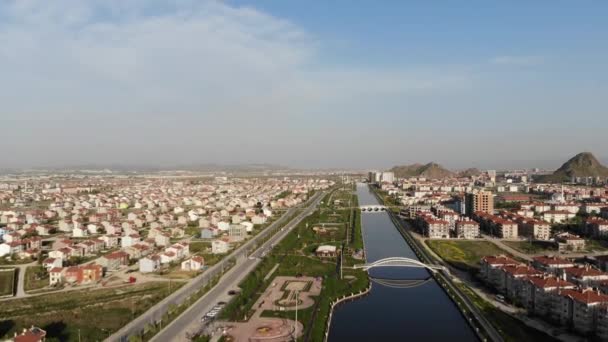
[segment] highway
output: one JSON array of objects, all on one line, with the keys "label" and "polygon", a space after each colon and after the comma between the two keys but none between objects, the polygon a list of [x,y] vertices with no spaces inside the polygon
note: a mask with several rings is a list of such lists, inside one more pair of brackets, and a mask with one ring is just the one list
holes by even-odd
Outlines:
[{"label": "highway", "polygon": [[[141,334],[147,324],[158,322],[172,304],[178,305],[199,289],[204,286],[215,276],[222,273],[228,266],[229,260],[236,260],[236,265],[222,277],[216,286],[161,331],[153,340],[158,341],[178,341],[178,335],[185,339],[186,330],[195,322],[200,321],[201,316],[209,309],[219,301],[226,299],[227,291],[236,287],[245,276],[255,268],[263,252],[286,236],[302,219],[313,213],[317,206],[324,196],[326,192],[317,192],[304,205],[305,209],[280,230],[286,220],[302,207],[291,208],[278,220],[213,266],[181,288],[154,306],[108,338],[106,341],[127,341],[129,336]],[[247,258],[250,253],[252,258]],[[256,249],[260,242],[260,247]]]}]

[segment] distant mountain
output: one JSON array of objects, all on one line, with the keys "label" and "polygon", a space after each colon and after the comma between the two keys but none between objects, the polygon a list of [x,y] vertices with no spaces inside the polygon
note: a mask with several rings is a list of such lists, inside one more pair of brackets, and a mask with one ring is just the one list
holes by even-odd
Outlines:
[{"label": "distant mountain", "polygon": [[608,168],[602,165],[592,153],[588,152],[584,152],[578,154],[570,159],[552,174],[540,177],[538,180],[542,182],[557,182],[568,181],[573,177],[608,177]]},{"label": "distant mountain", "polygon": [[479,169],[475,168],[467,168],[469,169],[462,170],[456,173],[460,177],[467,177],[478,176],[482,173]]},{"label": "distant mountain", "polygon": [[413,177],[423,177],[431,179],[437,179],[450,177],[454,175],[454,173],[444,168],[440,165],[431,161],[430,163],[426,164],[417,164],[398,166],[393,167],[390,171],[394,172],[395,176],[400,178]]}]

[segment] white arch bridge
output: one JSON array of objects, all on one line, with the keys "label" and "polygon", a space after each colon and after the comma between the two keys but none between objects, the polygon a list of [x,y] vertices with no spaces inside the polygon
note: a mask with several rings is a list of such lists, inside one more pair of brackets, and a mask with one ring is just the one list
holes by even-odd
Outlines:
[{"label": "white arch bridge", "polygon": [[401,257],[392,257],[388,258],[377,260],[371,263],[361,264],[355,265],[351,268],[356,269],[362,269],[367,271],[370,269],[377,267],[403,267],[420,268],[424,268],[430,271],[434,272],[442,270],[447,272],[447,268],[443,266],[439,265],[431,265],[423,263],[421,261],[409,258]]},{"label": "white arch bridge", "polygon": [[362,212],[383,212],[387,210],[387,207],[383,205],[363,205],[359,207]]}]

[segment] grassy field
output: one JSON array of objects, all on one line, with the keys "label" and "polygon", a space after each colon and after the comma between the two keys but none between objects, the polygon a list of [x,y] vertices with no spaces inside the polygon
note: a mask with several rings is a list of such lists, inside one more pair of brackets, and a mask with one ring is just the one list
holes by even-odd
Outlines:
[{"label": "grassy field", "polygon": [[205,241],[191,241],[189,247],[190,253],[194,254],[199,253],[204,253],[207,249],[211,248],[211,242]]},{"label": "grassy field", "polygon": [[49,285],[49,281],[48,274],[45,269],[41,266],[30,266],[26,268],[25,279],[25,291],[37,290]]},{"label": "grassy field", "polygon": [[[88,290],[18,299],[3,302],[0,314],[0,339],[12,337],[13,333],[32,325],[36,325],[47,331],[47,341],[77,341],[79,333],[82,341],[101,341],[169,294],[167,284],[163,282],[92,291]],[[173,283],[171,290],[175,290],[182,285]]]},{"label": "grassy field", "polygon": [[534,328],[528,326],[519,320],[499,310],[479,296],[468,287],[461,283],[457,284],[457,285],[465,295],[469,297],[476,307],[477,306],[484,315],[500,333],[505,341],[510,342],[528,341],[543,342],[553,342],[558,340]]},{"label": "grassy field", "polygon": [[[343,275],[352,275],[353,279],[340,279],[336,266],[336,260],[320,260],[311,254],[319,244],[332,244],[338,246],[346,239],[346,229],[351,229],[349,223],[352,219],[350,209],[338,209],[326,201],[320,210],[308,217],[291,233],[286,236],[247,278],[240,284],[241,292],[226,308],[222,313],[222,318],[234,321],[238,321],[251,316],[252,312],[252,306],[271,283],[275,276],[294,276],[299,275],[323,278],[323,288],[313,307],[299,311],[298,320],[305,326],[305,334],[309,334],[312,341],[318,341],[323,340],[326,324],[330,311],[330,301],[347,293],[356,292],[367,287],[369,279],[364,271],[345,270]],[[339,229],[330,234],[321,235],[314,232],[312,228],[322,222],[330,222],[343,223],[338,225]],[[269,317],[280,317],[294,319],[295,312],[265,311],[261,315]],[[279,267],[269,279],[263,280],[271,269],[279,263]],[[336,192],[334,198],[347,198],[346,194]],[[354,238],[360,241],[361,236]]]},{"label": "grassy field", "polygon": [[3,269],[1,270],[0,271],[0,296],[4,296],[11,295],[15,292],[14,291],[15,275],[16,273],[14,269],[9,269],[7,270]]},{"label": "grassy field", "polygon": [[475,271],[479,269],[479,263],[481,258],[488,255],[507,254],[506,252],[490,242],[486,241],[459,241],[437,240],[426,240],[426,244],[438,255],[445,261],[454,267],[468,271]]},{"label": "grassy field", "polygon": [[533,242],[525,241],[504,241],[505,244],[523,253],[529,254],[552,253],[557,252],[557,248],[552,242],[548,241],[531,241]]},{"label": "grassy field", "polygon": [[608,249],[608,241],[594,240],[589,239],[585,241],[586,245],[586,250],[592,252],[596,251],[597,252],[607,251]]}]

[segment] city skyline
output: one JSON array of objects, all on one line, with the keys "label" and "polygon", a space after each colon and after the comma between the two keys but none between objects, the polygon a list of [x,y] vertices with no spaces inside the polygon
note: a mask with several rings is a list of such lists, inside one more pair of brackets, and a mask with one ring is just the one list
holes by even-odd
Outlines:
[{"label": "city skyline", "polygon": [[608,28],[603,19],[608,5],[527,4],[523,5],[470,3],[468,7],[435,6],[421,2],[395,3],[390,6],[351,6],[346,2],[285,3],[278,1],[251,2],[179,1],[65,1],[51,3],[38,1],[7,1],[0,4],[0,67],[3,98],[2,136],[3,167],[12,168],[101,164],[155,165],[230,164],[269,163],[298,168],[387,168],[394,165],[435,161],[451,169],[525,167],[555,168],[580,151],[589,151],[606,161],[607,140],[598,138],[607,122],[603,98],[608,82],[608,71],[601,66],[608,52],[600,42]]}]

